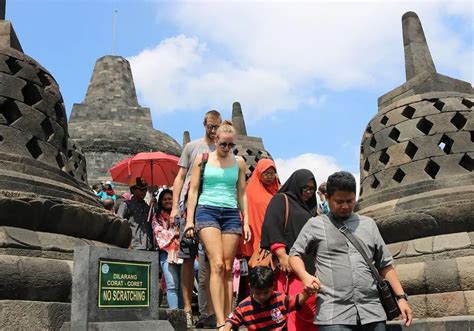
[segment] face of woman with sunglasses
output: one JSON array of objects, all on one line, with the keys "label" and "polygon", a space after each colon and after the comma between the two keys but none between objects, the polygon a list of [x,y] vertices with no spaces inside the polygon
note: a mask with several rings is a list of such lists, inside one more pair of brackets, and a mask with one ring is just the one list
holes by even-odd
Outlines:
[{"label": "face of woman with sunglasses", "polygon": [[302,195],[303,199],[305,202],[309,200],[315,193],[316,189],[316,185],[314,181],[312,180],[311,180],[303,187],[302,191]]},{"label": "face of woman with sunglasses", "polygon": [[235,146],[235,135],[231,133],[221,133],[220,135],[216,137],[217,152],[222,156],[226,156],[230,153],[232,153],[232,151]]}]

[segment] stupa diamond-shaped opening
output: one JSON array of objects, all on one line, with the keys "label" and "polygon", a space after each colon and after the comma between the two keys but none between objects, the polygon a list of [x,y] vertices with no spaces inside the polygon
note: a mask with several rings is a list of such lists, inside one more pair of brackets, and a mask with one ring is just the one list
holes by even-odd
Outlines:
[{"label": "stupa diamond-shaped opening", "polygon": [[56,161],[60,169],[62,169],[65,165],[63,159],[61,155],[61,153],[58,153],[56,156]]},{"label": "stupa diamond-shaped opening", "polygon": [[463,99],[462,102],[462,104],[468,108],[472,108],[474,104],[474,102],[473,102],[468,99]]},{"label": "stupa diamond-shaped opening", "polygon": [[389,154],[387,152],[387,148],[386,148],[382,150],[380,155],[379,160],[382,164],[386,165],[389,162],[390,158]]},{"label": "stupa diamond-shaped opening", "polygon": [[374,179],[371,185],[371,188],[376,189],[380,184],[379,180],[374,176]]},{"label": "stupa diamond-shaped opening", "polygon": [[396,142],[399,142],[398,139],[400,135],[400,131],[396,128],[395,127],[393,128],[392,129],[389,134],[389,137]]},{"label": "stupa diamond-shaped opening", "polygon": [[399,168],[395,173],[392,178],[394,180],[399,183],[401,183],[406,174],[405,173],[404,171]]},{"label": "stupa diamond-shaped opening", "polygon": [[450,122],[459,130],[461,130],[464,126],[466,124],[467,120],[463,115],[458,112],[453,116],[453,117]]},{"label": "stupa diamond-shaped opening", "polygon": [[432,160],[429,160],[427,164],[424,169],[425,172],[433,179],[435,179],[440,169],[440,166]]},{"label": "stupa diamond-shaped opening", "polygon": [[369,171],[370,169],[370,164],[368,160],[366,159],[364,163],[363,169],[366,171]]},{"label": "stupa diamond-shaped opening", "polygon": [[49,86],[52,84],[52,79],[48,74],[43,71],[39,71],[37,75],[39,79],[44,87]]},{"label": "stupa diamond-shaped opening", "polygon": [[388,117],[384,115],[381,119],[380,122],[381,124],[386,125],[388,121],[389,118]]},{"label": "stupa diamond-shaped opening", "polygon": [[423,117],[418,122],[416,126],[418,130],[419,130],[426,135],[428,135],[430,131],[433,126],[433,123]]},{"label": "stupa diamond-shaped opening", "polygon": [[443,150],[446,154],[450,154],[454,143],[453,139],[452,139],[448,136],[445,134],[443,134],[438,144],[438,145],[442,151]]},{"label": "stupa diamond-shaped opening", "polygon": [[23,97],[25,104],[30,105],[28,106],[33,106],[37,103],[42,100],[42,97],[36,85],[32,83],[27,83],[25,87],[22,90]]},{"label": "stupa diamond-shaped opening", "polygon": [[36,137],[33,137],[27,142],[26,147],[31,155],[34,159],[38,159],[43,153],[38,143],[38,141]]},{"label": "stupa diamond-shaped opening", "polygon": [[372,136],[370,141],[369,143],[370,147],[375,148],[377,143],[377,142],[374,136]]},{"label": "stupa diamond-shaped opening", "polygon": [[459,163],[459,165],[468,171],[472,172],[474,168],[474,163],[473,159],[469,156],[470,155],[464,154]]},{"label": "stupa diamond-shaped opening", "polygon": [[46,140],[50,140],[48,139],[54,134],[54,130],[49,118],[45,118],[40,124],[42,128],[46,138]]},{"label": "stupa diamond-shaped opening", "polygon": [[55,114],[56,118],[56,121],[61,124],[63,123],[64,117],[64,105],[60,102],[58,102],[54,107]]},{"label": "stupa diamond-shaped opening", "polygon": [[438,109],[439,111],[443,111],[442,110],[444,106],[446,104],[442,102],[443,101],[438,100],[434,103],[434,107]]},{"label": "stupa diamond-shaped opening", "polygon": [[7,65],[12,75],[14,75],[22,69],[22,66],[18,64],[17,60],[15,58],[9,57],[5,62]]},{"label": "stupa diamond-shaped opening", "polygon": [[0,114],[2,114],[5,118],[9,126],[12,124],[22,116],[22,114],[19,109],[17,104],[12,100],[8,99],[4,99],[0,101]]},{"label": "stupa diamond-shaped opening", "polygon": [[416,109],[410,106],[406,106],[402,112],[401,114],[405,117],[409,119],[411,119],[413,116],[416,110]]},{"label": "stupa diamond-shaped opening", "polygon": [[412,159],[413,159],[415,155],[418,150],[418,148],[415,144],[410,141],[409,141],[405,149],[405,154],[409,156],[411,160]]}]

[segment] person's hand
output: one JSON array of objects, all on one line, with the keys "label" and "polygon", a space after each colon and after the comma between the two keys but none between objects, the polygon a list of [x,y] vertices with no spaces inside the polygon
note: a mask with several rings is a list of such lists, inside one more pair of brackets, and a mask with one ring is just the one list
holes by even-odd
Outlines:
[{"label": "person's hand", "polygon": [[179,209],[174,207],[173,207],[171,211],[169,219],[172,221],[170,222],[174,222],[176,217],[179,216]]},{"label": "person's hand", "polygon": [[186,223],[184,231],[184,235],[189,238],[193,237],[194,235],[194,224],[190,222],[186,222]]},{"label": "person's hand", "polygon": [[314,293],[318,291],[320,289],[321,285],[319,279],[314,276],[307,274],[309,275],[305,277],[302,279],[303,287],[304,285],[304,290],[310,293]]},{"label": "person's hand", "polygon": [[412,315],[412,311],[408,303],[405,299],[399,299],[397,303],[401,312],[403,321],[404,321],[404,325],[408,327],[409,326],[411,325],[413,317]]},{"label": "person's hand", "polygon": [[252,236],[251,230],[248,224],[244,224],[243,229],[244,240],[244,244],[248,243],[251,240]]},{"label": "person's hand", "polygon": [[280,257],[279,258],[279,268],[284,272],[289,273],[293,272],[293,270],[289,263],[289,255],[285,254]]}]

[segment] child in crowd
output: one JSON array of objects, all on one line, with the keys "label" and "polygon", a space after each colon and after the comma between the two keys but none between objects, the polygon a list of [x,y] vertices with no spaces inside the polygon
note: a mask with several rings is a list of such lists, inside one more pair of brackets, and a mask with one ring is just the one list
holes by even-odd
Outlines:
[{"label": "child in crowd", "polygon": [[286,295],[273,290],[274,284],[274,275],[271,267],[263,267],[259,266],[250,270],[249,275],[250,287],[251,295],[243,300],[227,318],[224,330],[226,331],[235,330],[244,325],[249,330],[269,329],[276,330],[286,330],[287,316],[291,311],[298,310],[303,305],[311,294],[308,290],[296,295]]}]

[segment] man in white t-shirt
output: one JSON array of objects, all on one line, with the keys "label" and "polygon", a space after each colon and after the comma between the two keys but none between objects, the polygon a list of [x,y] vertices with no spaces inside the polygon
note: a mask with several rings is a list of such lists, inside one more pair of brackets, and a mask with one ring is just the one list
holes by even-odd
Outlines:
[{"label": "man in white t-shirt", "polygon": [[[196,156],[205,152],[210,152],[216,150],[215,141],[216,132],[222,121],[220,113],[214,109],[206,113],[204,119],[203,124],[205,131],[204,137],[193,141],[187,144],[184,148],[178,164],[180,168],[173,185],[173,207],[169,218],[173,221],[176,217],[180,217],[180,238],[182,238],[185,225],[186,199],[191,176],[191,169]],[[181,277],[184,307],[188,327],[193,327],[192,310],[191,304],[192,302],[192,292],[194,281],[194,262],[197,254],[197,250],[191,249],[181,242],[178,256],[183,259],[183,263]],[[201,262],[200,267],[200,282],[203,282],[206,274],[206,264]],[[203,315],[202,306],[204,305],[200,302],[200,311]],[[208,312],[211,304],[207,304]],[[200,293],[202,297],[206,293]],[[204,262],[204,258],[199,261]]]}]

